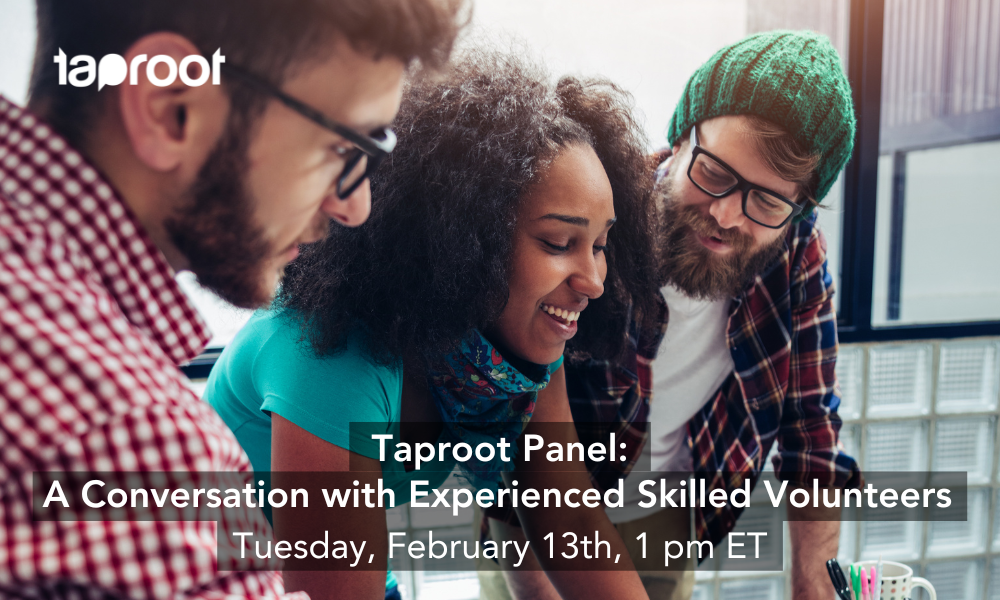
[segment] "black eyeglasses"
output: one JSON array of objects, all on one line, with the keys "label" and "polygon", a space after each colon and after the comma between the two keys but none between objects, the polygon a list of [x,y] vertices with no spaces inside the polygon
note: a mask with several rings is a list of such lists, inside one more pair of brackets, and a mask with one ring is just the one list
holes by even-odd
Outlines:
[{"label": "black eyeglasses", "polygon": [[325,116],[321,112],[302,102],[286,94],[271,84],[241,68],[226,63],[223,70],[257,90],[273,97],[304,117],[354,144],[355,148],[347,153],[343,173],[337,178],[336,193],[340,199],[346,199],[375,171],[383,159],[394,149],[397,139],[391,128],[383,128],[369,135],[362,134]]},{"label": "black eyeglasses", "polygon": [[688,170],[688,178],[701,190],[714,198],[723,198],[738,189],[742,194],[742,209],[747,218],[762,226],[775,229],[781,228],[792,218],[802,212],[803,207],[776,192],[749,182],[723,161],[699,145],[696,131],[698,126],[693,126],[691,132],[692,158]]}]

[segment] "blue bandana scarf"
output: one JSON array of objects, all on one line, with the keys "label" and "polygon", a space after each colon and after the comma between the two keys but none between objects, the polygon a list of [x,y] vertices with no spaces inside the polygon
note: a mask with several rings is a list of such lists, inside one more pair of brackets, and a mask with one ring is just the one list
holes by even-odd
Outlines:
[{"label": "blue bandana scarf", "polygon": [[[479,489],[491,489],[496,491],[503,472],[513,470],[513,459],[516,454],[516,441],[533,414],[538,391],[546,387],[549,381],[548,367],[540,368],[543,375],[540,381],[533,381],[505,360],[497,349],[478,332],[473,330],[462,340],[461,349],[445,357],[445,367],[430,373],[430,388],[444,423],[443,441],[455,443],[466,442],[474,451],[479,443],[489,443],[495,450],[493,460],[486,462],[472,456],[467,462],[459,462],[460,476]],[[511,462],[502,462],[497,444],[502,437],[512,446],[505,452]]]}]

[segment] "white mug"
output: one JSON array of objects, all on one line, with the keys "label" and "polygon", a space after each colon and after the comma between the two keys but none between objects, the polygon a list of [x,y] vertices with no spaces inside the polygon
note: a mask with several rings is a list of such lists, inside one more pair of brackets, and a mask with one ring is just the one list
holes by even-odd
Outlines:
[{"label": "white mug", "polygon": [[[937,600],[935,590],[932,584],[922,577],[913,577],[913,570],[905,564],[889,561],[883,561],[880,600],[901,600],[913,597],[913,587],[921,587],[927,590],[931,600]],[[864,568],[866,573],[870,574],[871,568],[877,565],[876,560],[857,563]]]}]

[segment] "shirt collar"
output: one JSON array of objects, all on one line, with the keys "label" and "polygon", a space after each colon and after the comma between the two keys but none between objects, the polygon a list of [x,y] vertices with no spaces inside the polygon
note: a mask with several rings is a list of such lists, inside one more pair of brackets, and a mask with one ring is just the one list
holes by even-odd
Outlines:
[{"label": "shirt collar", "polygon": [[98,171],[78,152],[39,118],[0,95],[0,192],[12,208],[31,222],[46,229],[50,240],[61,238],[73,240],[83,259],[82,270],[96,276],[131,324],[154,341],[177,364],[190,361],[202,351],[210,338],[208,328],[174,278],[175,272],[124,201]]}]

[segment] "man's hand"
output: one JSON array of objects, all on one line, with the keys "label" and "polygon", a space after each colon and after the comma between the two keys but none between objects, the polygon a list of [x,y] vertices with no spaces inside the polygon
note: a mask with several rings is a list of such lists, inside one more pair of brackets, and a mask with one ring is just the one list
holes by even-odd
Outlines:
[{"label": "man's hand", "polygon": [[792,599],[797,600],[836,600],[836,594],[829,580],[825,565],[826,561],[837,556],[840,531],[840,508],[810,507],[796,508],[788,505],[789,526],[792,549]]}]

